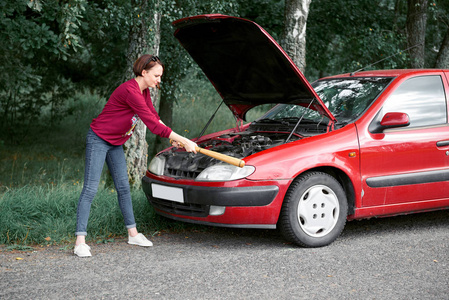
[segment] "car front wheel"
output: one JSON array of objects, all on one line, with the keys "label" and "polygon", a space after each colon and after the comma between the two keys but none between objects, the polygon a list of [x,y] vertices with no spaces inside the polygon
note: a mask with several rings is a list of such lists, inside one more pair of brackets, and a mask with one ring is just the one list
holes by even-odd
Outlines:
[{"label": "car front wheel", "polygon": [[348,208],[346,196],[344,190],[340,184],[335,178],[328,174],[320,172],[308,172],[295,179],[288,191],[284,200],[278,224],[281,232],[286,239],[304,247],[319,247],[328,245],[334,241],[340,234],[345,226]]}]

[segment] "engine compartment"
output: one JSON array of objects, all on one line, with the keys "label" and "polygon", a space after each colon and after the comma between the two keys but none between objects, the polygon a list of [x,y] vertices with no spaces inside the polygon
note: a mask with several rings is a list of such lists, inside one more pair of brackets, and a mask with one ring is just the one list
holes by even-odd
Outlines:
[{"label": "engine compartment", "polygon": [[[262,151],[284,144],[289,135],[289,132],[262,132],[242,131],[244,132],[233,133],[222,135],[212,139],[207,140],[198,144],[199,147],[210,150],[241,159],[256,153]],[[180,149],[172,148],[162,153],[158,154],[166,159],[164,175],[175,178],[194,179],[206,168],[220,162],[219,160],[200,153],[194,154]],[[289,141],[294,141],[304,137],[294,134]]]}]

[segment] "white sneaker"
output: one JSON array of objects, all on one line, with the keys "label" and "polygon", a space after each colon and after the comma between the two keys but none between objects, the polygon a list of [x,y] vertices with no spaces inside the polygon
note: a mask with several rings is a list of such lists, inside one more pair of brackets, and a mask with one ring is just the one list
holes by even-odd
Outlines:
[{"label": "white sneaker", "polygon": [[133,237],[129,236],[128,244],[136,245],[140,246],[147,247],[153,246],[153,243],[146,238],[143,234],[139,233],[137,235]]},{"label": "white sneaker", "polygon": [[80,257],[90,257],[92,256],[90,250],[91,249],[87,244],[83,243],[76,246],[75,246],[74,250],[74,254]]}]

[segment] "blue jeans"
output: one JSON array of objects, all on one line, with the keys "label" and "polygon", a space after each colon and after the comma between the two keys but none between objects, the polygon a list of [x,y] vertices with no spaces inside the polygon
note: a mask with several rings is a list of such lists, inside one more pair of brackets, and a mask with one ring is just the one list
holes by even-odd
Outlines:
[{"label": "blue jeans", "polygon": [[136,227],[133,211],[130,188],[128,178],[126,161],[122,145],[115,146],[98,137],[90,128],[86,138],[86,148],[85,171],[83,188],[78,202],[77,215],[77,222],[75,235],[87,235],[87,227],[92,201],[97,192],[104,164],[106,162],[113,179],[118,196],[119,204],[125,223],[127,229]]}]

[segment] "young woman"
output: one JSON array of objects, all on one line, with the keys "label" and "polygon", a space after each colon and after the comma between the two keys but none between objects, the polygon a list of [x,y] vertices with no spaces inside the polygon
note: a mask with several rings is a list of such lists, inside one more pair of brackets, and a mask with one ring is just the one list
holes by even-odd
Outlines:
[{"label": "young woman", "polygon": [[104,163],[106,161],[117,191],[119,204],[128,232],[128,243],[141,246],[152,246],[152,242],[148,240],[145,236],[137,231],[133,211],[125,157],[122,145],[129,139],[138,121],[142,120],[151,132],[165,138],[169,138],[178,143],[182,143],[187,151],[196,153],[196,143],[175,133],[161,121],[152,104],[149,88],[159,87],[164,69],[164,65],[157,56],[149,55],[143,55],[134,63],[133,70],[136,77],[120,85],[112,94],[99,116],[92,121],[86,139],[86,156],[84,182],[83,188],[78,202],[75,249],[74,254],[80,257],[86,257],[91,256],[90,248],[84,241],[87,234],[87,225],[92,201],[97,191]]}]

